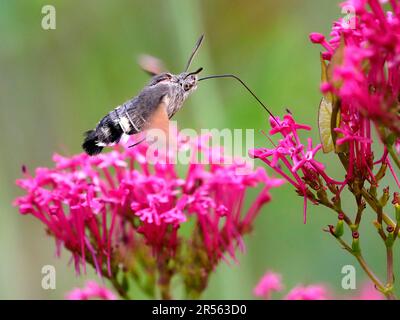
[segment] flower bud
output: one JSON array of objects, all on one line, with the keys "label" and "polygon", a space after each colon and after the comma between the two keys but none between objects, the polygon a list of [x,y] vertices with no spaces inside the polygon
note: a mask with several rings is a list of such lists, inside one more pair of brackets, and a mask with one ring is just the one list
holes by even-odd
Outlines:
[{"label": "flower bud", "polygon": [[389,192],[389,187],[387,187],[383,189],[383,194],[379,201],[381,206],[384,207],[385,207],[388,202],[390,197]]},{"label": "flower bud", "polygon": [[395,191],[393,198],[392,204],[394,205],[395,209],[396,222],[400,224],[400,194],[396,192]]},{"label": "flower bud", "polygon": [[309,37],[312,43],[316,44],[320,44],[324,42],[325,40],[325,36],[319,33],[311,33]]},{"label": "flower bud", "polygon": [[400,204],[400,194],[398,192],[394,192],[393,197],[393,199],[392,204]]},{"label": "flower bud", "polygon": [[394,233],[395,229],[394,227],[389,225],[387,228],[387,232],[388,232],[386,240],[386,246],[388,247],[392,247],[395,239],[394,237]]},{"label": "flower bud", "polygon": [[325,60],[330,61],[332,58],[332,53],[328,52],[323,52],[322,54],[322,58]]},{"label": "flower bud", "polygon": [[325,94],[331,92],[333,88],[331,84],[329,82],[325,82],[323,83],[322,83],[320,87],[320,91]]},{"label": "flower bud", "polygon": [[352,234],[353,239],[352,246],[352,250],[355,255],[360,254],[361,251],[359,241],[359,233],[356,231],[355,230]]},{"label": "flower bud", "polygon": [[341,199],[340,197],[336,197],[336,196],[331,199],[331,200],[333,204],[334,209],[338,211],[341,211]]},{"label": "flower bud", "polygon": [[336,237],[339,237],[343,236],[344,232],[344,215],[345,214],[341,213],[338,216],[338,222],[335,229],[334,233]]},{"label": "flower bud", "polygon": [[337,237],[336,234],[335,230],[335,226],[332,225],[328,225],[327,228],[323,229],[324,232],[328,232],[335,237]]}]

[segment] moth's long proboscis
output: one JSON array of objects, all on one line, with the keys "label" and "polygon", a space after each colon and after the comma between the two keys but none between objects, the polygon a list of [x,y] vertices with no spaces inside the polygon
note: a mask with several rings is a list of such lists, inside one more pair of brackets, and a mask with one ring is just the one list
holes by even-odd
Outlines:
[{"label": "moth's long proboscis", "polygon": [[233,78],[240,82],[247,90],[259,103],[267,112],[274,120],[278,125],[279,123],[275,117],[272,113],[265,105],[256,95],[240,78],[232,74],[223,74],[221,75],[213,75],[204,77],[199,79],[198,81],[201,81],[209,79],[220,78]]},{"label": "moth's long proboscis", "polygon": [[201,45],[204,38],[204,34],[202,34],[198,40],[190,56],[185,69],[185,72],[188,71],[189,68],[198,50]]}]

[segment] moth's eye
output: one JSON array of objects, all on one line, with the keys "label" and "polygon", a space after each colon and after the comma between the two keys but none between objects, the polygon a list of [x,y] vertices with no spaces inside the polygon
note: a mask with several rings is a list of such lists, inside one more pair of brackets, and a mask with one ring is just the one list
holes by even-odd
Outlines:
[{"label": "moth's eye", "polygon": [[184,83],[184,90],[186,91],[190,90],[191,86],[191,85],[186,83],[185,85]]}]

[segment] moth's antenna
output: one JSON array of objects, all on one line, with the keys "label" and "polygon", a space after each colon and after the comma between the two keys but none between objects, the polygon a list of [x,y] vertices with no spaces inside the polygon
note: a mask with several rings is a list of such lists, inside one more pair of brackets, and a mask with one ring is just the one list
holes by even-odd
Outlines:
[{"label": "moth's antenna", "polygon": [[185,78],[186,78],[192,75],[196,75],[200,73],[203,69],[202,67],[197,70],[193,72],[187,74]]},{"label": "moth's antenna", "polygon": [[213,75],[201,78],[197,81],[201,81],[216,78],[233,78],[240,82],[248,91],[259,103],[267,112],[274,120],[279,126],[279,123],[275,117],[271,112],[264,104],[242,80],[238,77],[232,74],[223,74],[221,75]]},{"label": "moth's antenna", "polygon": [[204,34],[202,34],[198,40],[190,56],[185,69],[185,73],[188,70],[198,50],[201,45],[202,42],[204,38]]}]

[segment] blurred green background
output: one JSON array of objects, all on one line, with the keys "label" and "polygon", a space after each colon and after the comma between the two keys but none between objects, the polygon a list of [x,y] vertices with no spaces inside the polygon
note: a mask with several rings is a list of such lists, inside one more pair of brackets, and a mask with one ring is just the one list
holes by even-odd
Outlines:
[{"label": "blurred green background", "polygon": [[[81,151],[82,133],[96,124],[99,119],[115,106],[136,95],[149,79],[137,66],[136,59],[139,54],[148,53],[162,58],[173,73],[181,71],[196,39],[204,31],[206,39],[192,67],[204,66],[204,74],[229,73],[240,75],[269,106],[279,116],[288,106],[298,120],[316,126],[319,99],[319,48],[309,43],[308,34],[314,30],[328,34],[332,21],[340,16],[339,1],[325,0],[265,0],[261,1],[237,0],[178,0],[148,1],[120,0],[51,1],[0,0],[0,110],[1,146],[0,169],[0,298],[62,299],[66,291],[83,283],[85,277],[75,278],[73,267],[67,265],[70,256],[65,250],[61,259],[55,259],[54,241],[46,236],[41,224],[30,216],[21,216],[11,203],[20,192],[15,185],[15,179],[20,177],[22,164],[32,169],[38,166],[50,166],[52,153],[73,154]],[[306,226],[302,222],[302,199],[297,197],[288,184],[273,193],[274,201],[264,208],[257,221],[254,233],[246,238],[247,252],[239,255],[240,263],[220,266],[212,277],[204,298],[237,299],[252,298],[252,288],[267,269],[282,273],[287,290],[298,283],[327,283],[336,296],[355,294],[341,289],[342,265],[357,263],[332,238],[321,230],[328,224],[335,224],[335,216],[322,208],[310,207]],[[257,130],[267,128],[267,116],[243,89],[233,81],[226,79],[202,83],[176,118],[181,128],[253,128]],[[380,275],[384,276],[384,247],[368,224],[362,231],[362,242],[367,258]],[[57,289],[45,291],[41,287],[41,267],[49,263],[57,268]],[[41,27],[41,7],[50,3],[56,7],[57,29],[45,31]],[[329,155],[323,159],[332,174],[340,178],[344,172],[332,162],[333,156]],[[256,146],[266,146],[270,143],[259,133],[256,137]],[[357,265],[357,286],[366,279]],[[91,271],[86,278],[96,278]]]}]

